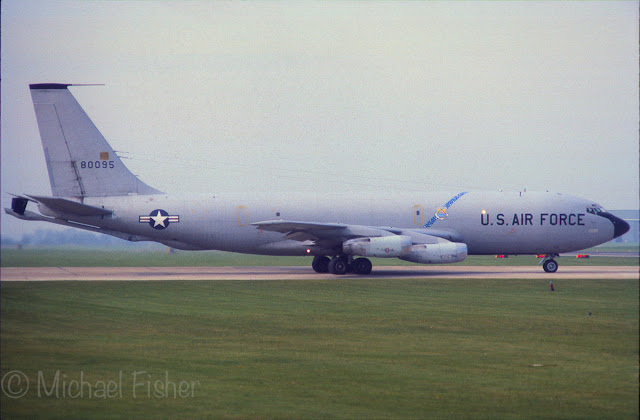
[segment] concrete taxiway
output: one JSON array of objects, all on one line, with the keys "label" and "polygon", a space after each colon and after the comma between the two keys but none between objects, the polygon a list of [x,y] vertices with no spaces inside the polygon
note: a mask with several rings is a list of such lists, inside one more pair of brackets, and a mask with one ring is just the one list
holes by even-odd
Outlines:
[{"label": "concrete taxiway", "polygon": [[363,276],[350,274],[342,276],[315,273],[310,267],[8,267],[0,269],[0,280],[5,281],[51,281],[84,280],[142,281],[175,280],[315,280],[324,279],[337,280],[345,279],[428,278],[457,278],[538,279],[550,280],[561,279],[639,279],[639,266],[561,266],[557,272],[552,274],[546,273],[538,266],[517,266],[503,267],[481,266],[377,266],[369,275]]}]

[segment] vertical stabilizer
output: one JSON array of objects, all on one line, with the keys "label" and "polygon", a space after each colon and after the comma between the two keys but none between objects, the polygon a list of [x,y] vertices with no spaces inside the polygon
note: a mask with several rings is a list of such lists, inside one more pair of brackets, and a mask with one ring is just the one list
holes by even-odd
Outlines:
[{"label": "vertical stabilizer", "polygon": [[160,194],[161,192],[140,181],[121,161],[68,89],[69,84],[31,84],[30,88],[48,170],[53,195],[57,197],[86,197],[119,196],[134,194]]}]

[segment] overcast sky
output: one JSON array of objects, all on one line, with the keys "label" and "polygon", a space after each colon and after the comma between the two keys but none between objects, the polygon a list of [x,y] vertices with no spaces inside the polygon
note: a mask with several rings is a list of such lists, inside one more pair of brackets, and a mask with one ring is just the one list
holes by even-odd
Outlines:
[{"label": "overcast sky", "polygon": [[[281,2],[47,1],[3,0],[1,6],[2,206],[10,206],[10,193],[51,194],[28,83],[105,83],[105,87],[74,87],[70,89],[109,142],[128,159],[124,162],[148,184],[167,192],[273,191],[276,196],[288,190],[349,191],[510,189],[551,190],[592,199],[610,210],[638,208],[638,2]],[[44,226],[7,217],[2,213],[2,234],[19,234]]]}]

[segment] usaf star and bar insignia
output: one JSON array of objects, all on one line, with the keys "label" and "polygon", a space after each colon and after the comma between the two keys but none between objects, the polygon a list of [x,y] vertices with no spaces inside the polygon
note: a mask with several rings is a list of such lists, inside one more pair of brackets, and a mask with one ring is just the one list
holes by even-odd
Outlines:
[{"label": "usaf star and bar insignia", "polygon": [[172,223],[179,223],[179,215],[169,215],[169,213],[164,210],[160,209],[156,209],[151,212],[148,216],[139,216],[139,223],[149,223],[149,225],[155,229],[161,230],[166,228]]}]

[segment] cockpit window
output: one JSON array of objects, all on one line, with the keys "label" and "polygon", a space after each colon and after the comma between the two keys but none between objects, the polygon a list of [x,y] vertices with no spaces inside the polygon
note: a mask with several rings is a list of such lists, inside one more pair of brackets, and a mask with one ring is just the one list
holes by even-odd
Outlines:
[{"label": "cockpit window", "polygon": [[606,212],[602,207],[597,205],[593,205],[592,207],[589,207],[586,209],[587,213],[598,215],[599,215]]}]

